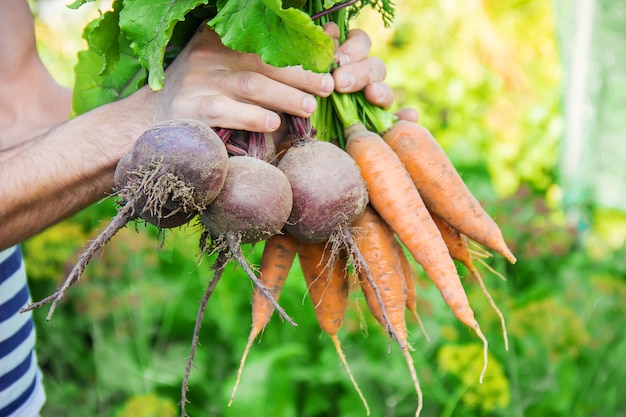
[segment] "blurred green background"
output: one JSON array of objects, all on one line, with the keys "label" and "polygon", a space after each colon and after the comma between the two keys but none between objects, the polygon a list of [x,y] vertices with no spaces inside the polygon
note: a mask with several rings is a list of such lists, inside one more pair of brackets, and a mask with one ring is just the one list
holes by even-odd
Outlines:
[{"label": "blurred green background", "polygon": [[[621,139],[625,134],[623,79],[626,13],[620,1],[463,0],[398,1],[398,16],[392,28],[384,29],[376,13],[363,12],[354,25],[366,29],[373,39],[373,52],[388,63],[388,81],[394,88],[398,107],[411,106],[419,110],[421,122],[435,134],[470,188],[496,220],[519,261],[513,266],[494,256],[486,262],[507,278],[505,282],[485,268],[481,268],[488,288],[507,320],[510,348],[505,352],[499,319],[473,280],[463,281],[477,317],[490,342],[490,363],[483,385],[477,381],[482,361],[479,339],[457,321],[425,277],[420,277],[418,308],[431,340],[426,342],[416,323],[408,319],[416,369],[424,392],[424,416],[626,416],[626,397],[620,394],[626,375],[626,249],[626,202]],[[41,416],[169,417],[178,415],[178,402],[197,309],[210,276],[211,259],[198,255],[199,228],[189,227],[160,234],[151,227],[131,226],[120,232],[92,262],[80,283],[71,289],[50,323],[45,322],[46,308],[36,312],[39,359],[44,371],[48,400]],[[299,325],[296,329],[274,317],[250,355],[234,405],[226,407],[249,329],[252,285],[240,269],[229,267],[207,307],[191,378],[188,411],[194,416],[364,416],[364,410],[327,336],[319,330],[296,262],[280,301]],[[375,416],[413,416],[417,400],[403,356],[368,314],[361,295],[355,292],[340,336],[351,368]],[[24,250],[34,300],[50,295],[71,267],[81,248],[114,214],[113,200],[104,201],[24,243]],[[81,48],[80,28],[108,2],[89,3],[77,11],[66,10],[63,2],[44,0],[34,3],[41,55],[60,83],[71,86],[75,52]],[[263,246],[245,248],[250,261],[258,264]]]}]

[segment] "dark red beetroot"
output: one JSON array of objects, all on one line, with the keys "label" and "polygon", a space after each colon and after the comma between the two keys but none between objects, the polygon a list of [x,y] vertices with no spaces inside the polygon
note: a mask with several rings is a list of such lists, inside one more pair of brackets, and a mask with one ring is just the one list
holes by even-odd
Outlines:
[{"label": "dark red beetroot", "polygon": [[[251,243],[258,242],[280,232],[290,213],[292,201],[291,187],[283,173],[273,165],[249,154],[244,148],[255,148],[252,144],[248,147],[245,141],[239,142],[232,140],[230,149],[238,154],[229,158],[225,184],[216,199],[199,215],[206,230],[204,236],[218,253],[214,266],[216,273],[206,292],[197,315],[191,349],[182,385],[181,396],[181,416],[187,416],[185,409],[188,380],[199,337],[199,331],[208,299],[213,291],[226,263],[233,257],[241,265],[260,292],[273,304],[278,313],[295,327],[295,322],[288,316],[269,291],[255,275],[242,252],[240,243]],[[207,242],[202,241],[200,245],[204,248]]]},{"label": "dark red beetroot", "polygon": [[379,289],[373,281],[370,269],[359,250],[350,227],[365,210],[369,200],[367,187],[361,175],[361,171],[355,162],[345,151],[333,144],[316,140],[308,120],[295,117],[288,117],[292,134],[297,140],[285,153],[277,166],[285,173],[291,184],[294,202],[292,211],[285,228],[288,232],[299,240],[313,243],[326,242],[331,245],[329,265],[340,250],[347,250],[349,261],[357,270],[362,269],[370,282],[380,304],[384,317],[386,314]]},{"label": "dark red beetroot", "polygon": [[160,203],[171,210],[175,210],[181,207],[186,211],[202,210],[213,201],[223,186],[226,177],[227,151],[221,139],[210,127],[198,121],[185,119],[166,121],[155,125],[146,131],[137,139],[132,152],[132,166],[137,171],[156,172],[151,190],[144,190],[148,198],[146,205],[154,212],[158,212]]},{"label": "dark red beetroot", "polygon": [[[281,231],[290,213],[293,199],[290,184],[282,171],[269,163],[250,156],[234,156],[229,158],[227,177],[223,188],[214,201],[205,210],[200,213],[200,217],[215,245],[221,253],[229,250],[232,255],[244,269],[250,278],[259,289],[272,303],[280,315],[295,326],[293,321],[278,304],[271,294],[260,281],[250,267],[241,250],[241,243],[254,243],[268,238]],[[227,250],[223,247],[226,242]]]},{"label": "dark red beetroot", "polygon": [[170,120],[153,126],[143,133],[137,140],[133,149],[129,169],[125,165],[129,162],[127,158],[122,158],[114,178],[118,194],[124,202],[113,219],[87,247],[83,252],[61,287],[50,296],[25,308],[25,312],[52,302],[47,318],[49,321],[57,303],[64,295],[66,290],[79,279],[94,253],[108,242],[118,231],[139,214],[156,217],[155,223],[162,225],[169,221],[166,215],[181,211],[191,216],[197,210],[204,209],[218,194],[225,182],[228,158],[224,144],[214,131],[199,121],[189,120]]},{"label": "dark red beetroot", "polygon": [[118,193],[123,192],[125,188],[131,177],[133,168],[132,163],[132,151],[129,151],[121,157],[116,166],[114,174],[114,190]]},{"label": "dark red beetroot", "polygon": [[277,165],[285,174],[291,184],[293,196],[293,207],[285,228],[291,234],[298,239],[307,242],[322,242],[328,240],[334,232],[345,226],[350,226],[364,210],[368,202],[368,191],[357,165],[347,153],[332,143],[320,141],[306,137],[289,148]]},{"label": "dark red beetroot", "polygon": [[[141,219],[162,229],[168,229],[182,226],[188,223],[198,213],[195,211],[190,211],[186,212],[180,208],[177,210],[171,210],[166,207],[161,207],[160,213],[153,212],[145,207],[146,206],[147,196],[136,199],[135,206],[134,215]],[[116,167],[114,178],[114,188],[118,194],[127,192],[125,188],[133,176],[132,157],[132,152],[128,152],[121,158]]]},{"label": "dark red beetroot", "polygon": [[289,217],[292,205],[292,192],[289,182],[281,170],[270,164],[259,159],[247,156],[234,156],[229,158],[226,180],[223,188],[215,199],[201,214],[201,219],[213,238],[218,238],[229,234],[234,235],[243,243],[252,243],[261,241],[279,232]]}]

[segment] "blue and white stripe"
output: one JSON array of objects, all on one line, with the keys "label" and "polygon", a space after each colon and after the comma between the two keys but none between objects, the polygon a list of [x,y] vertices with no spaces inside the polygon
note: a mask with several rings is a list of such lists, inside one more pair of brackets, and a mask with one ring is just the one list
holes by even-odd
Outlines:
[{"label": "blue and white stripe", "polygon": [[30,302],[30,296],[27,284],[25,268],[19,246],[16,246],[0,252],[0,417],[31,417],[39,415],[40,410],[46,400],[34,349],[35,339],[35,332],[31,312],[20,314],[19,310]]}]

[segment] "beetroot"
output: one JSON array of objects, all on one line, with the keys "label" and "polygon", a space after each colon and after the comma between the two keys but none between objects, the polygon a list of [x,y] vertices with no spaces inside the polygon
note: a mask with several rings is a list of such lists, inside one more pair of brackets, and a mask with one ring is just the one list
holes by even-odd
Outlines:
[{"label": "beetroot", "polygon": [[[196,211],[185,211],[181,209],[171,210],[166,207],[161,207],[158,214],[146,208],[147,196],[136,198],[133,213],[136,219],[141,219],[161,229],[169,229],[182,226],[190,222],[193,217],[198,214]],[[132,152],[127,152],[118,162],[114,176],[114,188],[118,193],[124,192],[126,186],[133,176],[132,157]]]},{"label": "beetroot", "polygon": [[368,190],[360,174],[360,169],[347,153],[332,143],[319,141],[312,138],[305,138],[292,145],[283,156],[278,165],[288,178],[293,191],[293,207],[285,228],[291,234],[298,239],[307,242],[322,242],[328,240],[332,234],[343,226],[349,226],[364,210],[368,202]]},{"label": "beetroot", "polygon": [[183,224],[213,201],[223,187],[226,177],[228,156],[225,146],[217,134],[210,128],[201,122],[193,120],[170,120],[152,126],[138,138],[131,152],[119,160],[114,177],[115,189],[122,202],[115,217],[87,247],[80,256],[61,288],[45,299],[27,306],[27,311],[53,301],[47,319],[50,319],[57,302],[64,296],[66,290],[79,279],[94,253],[105,245],[115,234],[131,220],[140,217],[160,227],[173,227]]},{"label": "beetroot", "polygon": [[201,220],[207,231],[206,235],[213,240],[213,245],[221,253],[227,250],[244,269],[251,280],[272,303],[280,315],[295,326],[295,322],[287,315],[251,269],[241,250],[241,243],[254,243],[268,238],[281,231],[290,213],[293,199],[290,184],[282,171],[265,161],[249,156],[231,156],[228,161],[228,172],[224,186],[218,196],[200,215]]},{"label": "beetroot", "polygon": [[[132,167],[143,174],[141,180],[145,181],[145,175],[154,175],[154,184],[144,193],[149,196],[146,204],[149,208],[158,210],[163,205],[171,210],[182,207],[184,211],[201,210],[211,203],[223,186],[226,175],[226,163],[228,156],[225,146],[217,134],[203,123],[193,120],[170,120],[155,125],[146,131],[137,139],[132,152]],[[141,182],[137,186],[141,188]]]},{"label": "beetroot", "polygon": [[259,159],[247,156],[235,156],[228,159],[228,172],[224,186],[214,201],[201,214],[202,221],[214,238],[231,234],[235,235],[244,243],[251,243],[263,240],[280,231],[288,218],[292,207],[292,192],[289,182],[283,173],[274,166]]}]

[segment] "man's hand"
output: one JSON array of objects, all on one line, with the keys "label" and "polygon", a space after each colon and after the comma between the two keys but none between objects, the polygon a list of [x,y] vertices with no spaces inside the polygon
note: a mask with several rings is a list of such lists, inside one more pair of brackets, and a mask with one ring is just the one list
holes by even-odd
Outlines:
[{"label": "man's hand", "polygon": [[[371,48],[371,40],[367,34],[359,29],[351,31],[346,42],[338,46],[335,56],[339,67],[332,75],[316,73],[297,67],[277,68],[263,63],[257,55],[233,51],[223,45],[215,32],[202,25],[186,47],[167,70],[165,87],[152,95],[155,100],[152,104],[155,114],[154,122],[174,118],[193,118],[201,120],[211,126],[262,132],[272,132],[279,128],[281,121],[278,113],[287,113],[302,117],[309,117],[315,111],[317,104],[315,96],[326,97],[334,90],[342,92],[353,92],[365,89],[366,98],[374,104],[387,108],[393,103],[392,88],[383,82],[386,75],[386,67],[380,59],[368,56]],[[325,27],[326,32],[334,38],[338,37],[337,25],[330,24]]]},{"label": "man's hand", "polygon": [[[365,32],[359,29],[354,29],[348,33],[346,41],[337,47],[335,55],[335,63],[340,66],[332,73],[335,83],[335,90],[342,93],[349,93],[364,90],[365,96],[368,101],[383,108],[389,108],[393,103],[393,93],[391,87],[384,82],[386,75],[386,67],[383,61],[377,57],[369,56],[371,48],[371,39]],[[339,32],[338,25],[329,22],[324,29],[338,44]]]}]

